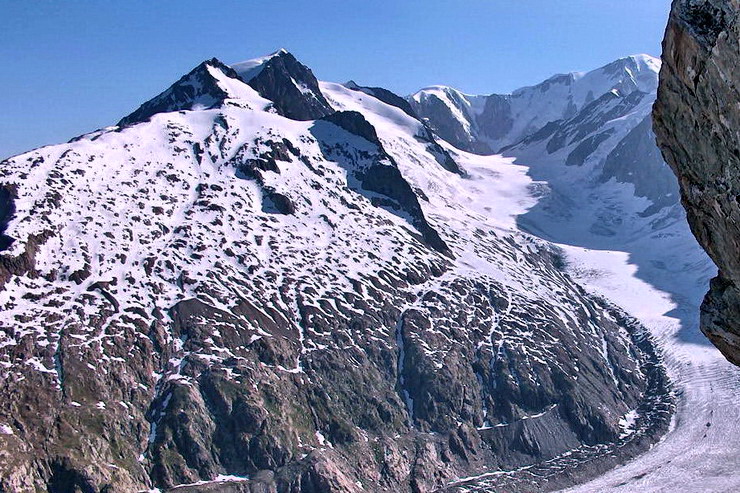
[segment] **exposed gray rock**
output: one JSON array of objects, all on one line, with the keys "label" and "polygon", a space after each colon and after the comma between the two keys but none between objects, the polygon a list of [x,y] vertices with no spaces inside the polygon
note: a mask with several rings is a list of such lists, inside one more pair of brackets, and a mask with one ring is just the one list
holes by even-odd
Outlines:
[{"label": "exposed gray rock", "polygon": [[290,53],[286,51],[281,51],[264,62],[258,74],[253,76],[246,82],[252,87],[263,97],[272,101],[279,113],[289,118],[299,120],[311,120],[320,118],[333,112],[333,110],[322,94],[316,78],[310,69],[301,63]]},{"label": "exposed gray rock", "polygon": [[0,189],[0,251],[4,250],[12,243],[13,239],[5,235],[4,233],[10,220],[15,212],[15,207],[14,202],[15,198],[15,189],[11,186],[6,186],[1,188]]},{"label": "exposed gray rock", "polygon": [[476,121],[482,135],[491,139],[497,141],[503,138],[511,131],[514,121],[510,101],[510,96],[498,95],[494,94],[486,98],[484,109],[481,114],[477,116]]},{"label": "exposed gray rock", "polygon": [[740,139],[737,132],[740,127],[740,88],[740,27],[737,22],[740,3],[736,0],[674,0],[663,46],[664,50],[658,99],[654,108],[655,131],[664,157],[678,176],[682,199],[692,231],[719,268],[719,275],[712,283],[702,306],[701,329],[731,362],[740,365],[740,253]]},{"label": "exposed gray rock", "polygon": [[429,94],[421,94],[421,97],[411,96],[409,100],[414,111],[439,137],[460,149],[483,154],[489,153],[493,150],[486,144],[479,141],[471,126],[474,116],[469,110],[469,105],[462,94],[451,88],[441,87],[437,90],[444,94],[444,101],[436,91]]}]

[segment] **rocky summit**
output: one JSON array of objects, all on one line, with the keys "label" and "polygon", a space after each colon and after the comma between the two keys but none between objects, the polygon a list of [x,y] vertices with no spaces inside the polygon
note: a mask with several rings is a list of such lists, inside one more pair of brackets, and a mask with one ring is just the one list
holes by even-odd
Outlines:
[{"label": "rocky summit", "polygon": [[740,248],[740,205],[740,141],[736,130],[740,128],[739,91],[737,85],[740,80],[740,28],[738,24],[739,2],[735,0],[675,0],[664,40],[664,62],[654,117],[656,131],[662,152],[679,179],[681,195],[693,233],[719,268],[719,275],[713,279],[701,309],[701,329],[732,363],[740,365],[740,261],[738,254]]},{"label": "rocky summit", "polygon": [[[627,225],[614,222],[609,200],[583,226],[605,239],[638,224],[654,231],[680,220],[670,182],[647,186],[633,172],[641,159],[665,176],[646,122],[657,81],[657,60],[645,56],[629,57],[591,73],[565,75],[505,96],[470,97],[448,88],[431,88],[406,99],[381,88],[323,82],[286,50],[230,66],[211,58],[113,126],[0,162],[0,491],[103,492],[162,491],[320,492],[468,490],[482,485],[502,491],[546,491],[590,478],[650,447],[668,428],[675,400],[660,356],[644,326],[611,303],[585,290],[567,273],[564,253],[520,217],[536,205],[544,190],[513,159],[527,159],[573,173],[593,172],[592,190],[619,190],[635,203]],[[553,200],[545,209],[553,217],[565,217],[575,209]]]}]

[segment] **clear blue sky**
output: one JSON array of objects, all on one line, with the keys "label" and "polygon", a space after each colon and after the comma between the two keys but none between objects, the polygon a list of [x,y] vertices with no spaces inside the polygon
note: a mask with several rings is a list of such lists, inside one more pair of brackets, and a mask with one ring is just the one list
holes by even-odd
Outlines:
[{"label": "clear blue sky", "polygon": [[312,69],[319,79],[343,82],[351,78],[362,84],[384,86],[403,95],[432,84],[448,84],[470,93],[508,92],[520,86],[536,83],[556,73],[595,68],[623,56],[636,53],[660,54],[660,44],[671,0],[398,0],[394,1],[316,0],[225,1],[111,0],[0,0],[0,158],[44,144],[61,142],[79,134],[113,123],[165,88],[204,59],[215,56],[228,64],[262,55],[284,47]]}]

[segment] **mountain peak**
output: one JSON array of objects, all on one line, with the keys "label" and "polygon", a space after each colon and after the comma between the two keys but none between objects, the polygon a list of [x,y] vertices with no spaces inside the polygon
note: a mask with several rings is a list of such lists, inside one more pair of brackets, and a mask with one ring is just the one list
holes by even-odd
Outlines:
[{"label": "mountain peak", "polygon": [[213,108],[229,98],[247,98],[252,99],[254,93],[240,81],[236,72],[215,57],[202,62],[160,94],[143,104],[135,111],[122,119],[117,125],[122,126],[134,124],[147,120],[155,114],[181,110],[204,109]]},{"label": "mountain peak", "polygon": [[322,94],[317,79],[309,68],[298,61],[291,53],[284,49],[280,49],[272,54],[232,65],[231,67],[241,80],[251,86],[263,97],[272,101],[279,113],[286,117],[298,120],[309,120],[318,119],[332,113],[333,110]]},{"label": "mountain peak", "polygon": [[636,60],[640,60],[651,63],[661,63],[661,61],[660,57],[655,57],[655,56],[644,53],[639,53],[641,54],[634,54],[627,57],[628,58],[634,59]]},{"label": "mountain peak", "polygon": [[661,64],[661,59],[647,54],[635,54],[620,58],[601,68],[604,69],[611,67],[617,67],[621,69],[628,69],[632,70],[652,72],[656,74],[659,72]]},{"label": "mountain peak", "polygon": [[295,58],[286,48],[280,48],[280,49],[264,56],[232,64],[231,67],[239,76],[243,81],[247,83],[261,72],[265,65],[267,63],[276,58],[287,57],[295,60]]},{"label": "mountain peak", "polygon": [[623,93],[629,93],[636,90],[646,93],[652,93],[656,91],[661,64],[660,59],[644,54],[638,54],[621,58],[583,76],[595,81],[601,80],[605,83],[613,85],[612,89],[616,89]]},{"label": "mountain peak", "polygon": [[245,99],[260,104],[272,104],[281,115],[298,120],[313,120],[328,115],[334,111],[321,93],[317,80],[309,68],[302,64],[286,49],[282,48],[269,55],[228,66],[215,57],[202,62],[163,92],[140,106],[137,110],[122,119],[117,125],[125,126],[145,121],[156,114],[183,110],[218,108],[226,99]]},{"label": "mountain peak", "polygon": [[443,85],[432,85],[423,88],[416,92],[412,97],[414,97],[436,92],[440,92],[458,94],[463,94],[462,92],[455,88],[449,86]]},{"label": "mountain peak", "polygon": [[615,74],[628,69],[632,71],[659,73],[661,63],[661,59],[647,54],[634,54],[619,58],[599,68],[593,70],[579,71],[574,71],[567,73],[557,74],[542,82],[550,82],[554,81],[561,82],[565,82],[569,79],[571,83],[591,74],[596,72],[611,71]]}]

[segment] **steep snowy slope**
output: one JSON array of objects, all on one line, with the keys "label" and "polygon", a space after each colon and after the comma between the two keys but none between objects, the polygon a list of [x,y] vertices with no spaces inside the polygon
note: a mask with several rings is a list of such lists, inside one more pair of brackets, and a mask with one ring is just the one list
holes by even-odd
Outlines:
[{"label": "steep snowy slope", "polygon": [[285,51],[231,67],[210,59],[113,127],[9,159],[0,166],[3,247],[0,257],[0,471],[4,490],[131,491],[147,489],[269,491],[427,491],[459,477],[566,460],[573,455],[589,459],[559,478],[566,483],[587,478],[646,448],[666,430],[673,406],[668,382],[645,329],[617,309],[585,292],[563,269],[561,253],[546,242],[518,231],[514,217],[534,205],[529,177],[511,159],[466,154],[436,140],[429,128],[384,96],[316,80],[310,70]]}]

